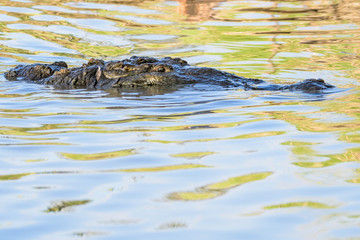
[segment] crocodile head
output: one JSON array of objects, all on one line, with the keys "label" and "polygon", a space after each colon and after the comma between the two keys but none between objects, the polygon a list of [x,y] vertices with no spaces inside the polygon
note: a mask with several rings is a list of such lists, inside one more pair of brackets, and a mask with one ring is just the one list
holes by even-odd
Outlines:
[{"label": "crocodile head", "polygon": [[189,65],[185,60],[178,58],[173,58],[167,57],[160,59],[149,57],[142,57],[134,56],[129,59],[118,61],[111,61],[104,63],[104,67],[98,68],[101,73],[98,73],[99,78],[97,83],[100,88],[110,88],[148,86],[158,85],[165,86],[174,86],[178,84],[192,84],[199,83],[237,87],[241,86],[246,87],[247,84],[254,84],[263,83],[263,80],[245,78],[212,68],[202,67],[194,67]]},{"label": "crocodile head", "polygon": [[[129,59],[118,61],[111,61],[104,63],[105,64],[97,69],[102,72],[98,74],[98,84],[101,86],[105,86],[109,85],[114,88],[123,87],[149,86],[152,85],[174,85],[178,83],[182,83],[186,81],[190,81],[190,76],[186,73],[186,69],[190,67],[186,61],[179,58],[173,58],[167,57],[162,59],[158,59],[150,57],[140,57],[134,56]],[[90,64],[91,60],[88,64]]]}]

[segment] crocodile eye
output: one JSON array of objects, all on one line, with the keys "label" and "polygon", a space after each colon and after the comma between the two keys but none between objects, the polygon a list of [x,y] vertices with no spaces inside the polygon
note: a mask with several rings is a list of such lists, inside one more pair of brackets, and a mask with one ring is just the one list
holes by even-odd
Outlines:
[{"label": "crocodile eye", "polygon": [[186,61],[182,59],[179,60],[180,64],[184,65],[188,65],[187,61]]},{"label": "crocodile eye", "polygon": [[127,71],[125,72],[130,71],[132,70],[132,66],[128,65],[129,64],[124,64],[122,67],[123,71]]},{"label": "crocodile eye", "polygon": [[161,66],[157,68],[156,71],[159,72],[165,72],[166,71],[165,67]]}]

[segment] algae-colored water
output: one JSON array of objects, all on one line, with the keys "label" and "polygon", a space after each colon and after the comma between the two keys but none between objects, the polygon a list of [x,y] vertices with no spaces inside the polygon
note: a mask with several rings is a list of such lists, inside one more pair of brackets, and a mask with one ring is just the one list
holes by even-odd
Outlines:
[{"label": "algae-colored water", "polygon": [[189,86],[170,89],[126,90],[111,91],[61,90],[52,87],[23,82],[7,81],[0,75],[0,240],[147,239],[338,239],[360,239],[360,70],[360,3],[356,0],[283,1],[259,0],[247,1],[191,0],[166,1],[48,0],[2,0],[0,4],[0,73],[16,65],[39,62],[66,61],[71,65],[80,65],[93,57],[107,60],[122,59],[134,55],[182,57],[193,65],[213,67],[247,77],[261,78],[274,83],[292,83],[307,78],[322,78],[338,88],[330,93],[309,94],[297,92],[248,91],[207,86]]}]

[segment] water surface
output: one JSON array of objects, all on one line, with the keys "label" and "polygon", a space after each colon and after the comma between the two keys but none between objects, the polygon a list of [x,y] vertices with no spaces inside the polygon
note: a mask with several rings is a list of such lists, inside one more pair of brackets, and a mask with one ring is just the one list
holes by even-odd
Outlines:
[{"label": "water surface", "polygon": [[102,91],[66,90],[24,82],[9,82],[0,75],[0,235],[3,240],[32,239],[182,239],[186,238],[225,239],[360,239],[360,205],[359,201],[360,165],[359,87],[360,65],[360,5],[357,0],[281,1],[223,1],[215,0],[183,1],[71,1],[3,0],[0,5],[0,73],[19,64],[41,62],[66,61],[71,65],[79,65],[93,57],[107,60],[122,59],[134,55],[182,57],[193,65],[213,67],[247,77],[261,78],[274,83],[293,83],[306,78],[321,78],[338,87],[336,91],[324,94],[308,94],[297,92],[274,92],[190,86],[168,89]]}]

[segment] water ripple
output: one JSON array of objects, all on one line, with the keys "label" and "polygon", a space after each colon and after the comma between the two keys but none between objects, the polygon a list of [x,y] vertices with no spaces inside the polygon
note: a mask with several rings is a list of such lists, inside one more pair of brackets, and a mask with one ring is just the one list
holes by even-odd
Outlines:
[{"label": "water ripple", "polygon": [[158,239],[173,238],[174,230],[179,238],[198,236],[207,239],[314,239],[357,238],[359,219],[358,189],[360,180],[359,155],[359,95],[360,57],[359,47],[360,5],[357,0],[339,1],[255,1],[182,0],[172,1],[79,1],[63,0],[51,1],[3,0],[0,7],[0,71],[5,72],[12,66],[37,62],[67,61],[70,66],[79,66],[93,57],[108,60],[128,58],[133,55],[168,56],[185,58],[192,65],[218,68],[247,77],[264,79],[274,83],[292,83],[308,78],[322,78],[338,87],[339,91],[326,94],[310,94],[295,92],[248,91],[205,86],[154,87],[145,89],[114,89],[106,91],[92,91],[84,89],[65,90],[21,81],[8,81],[0,75],[0,166],[1,206],[5,209],[0,216],[1,239],[68,239],[89,238],[134,239],[148,237]]}]

